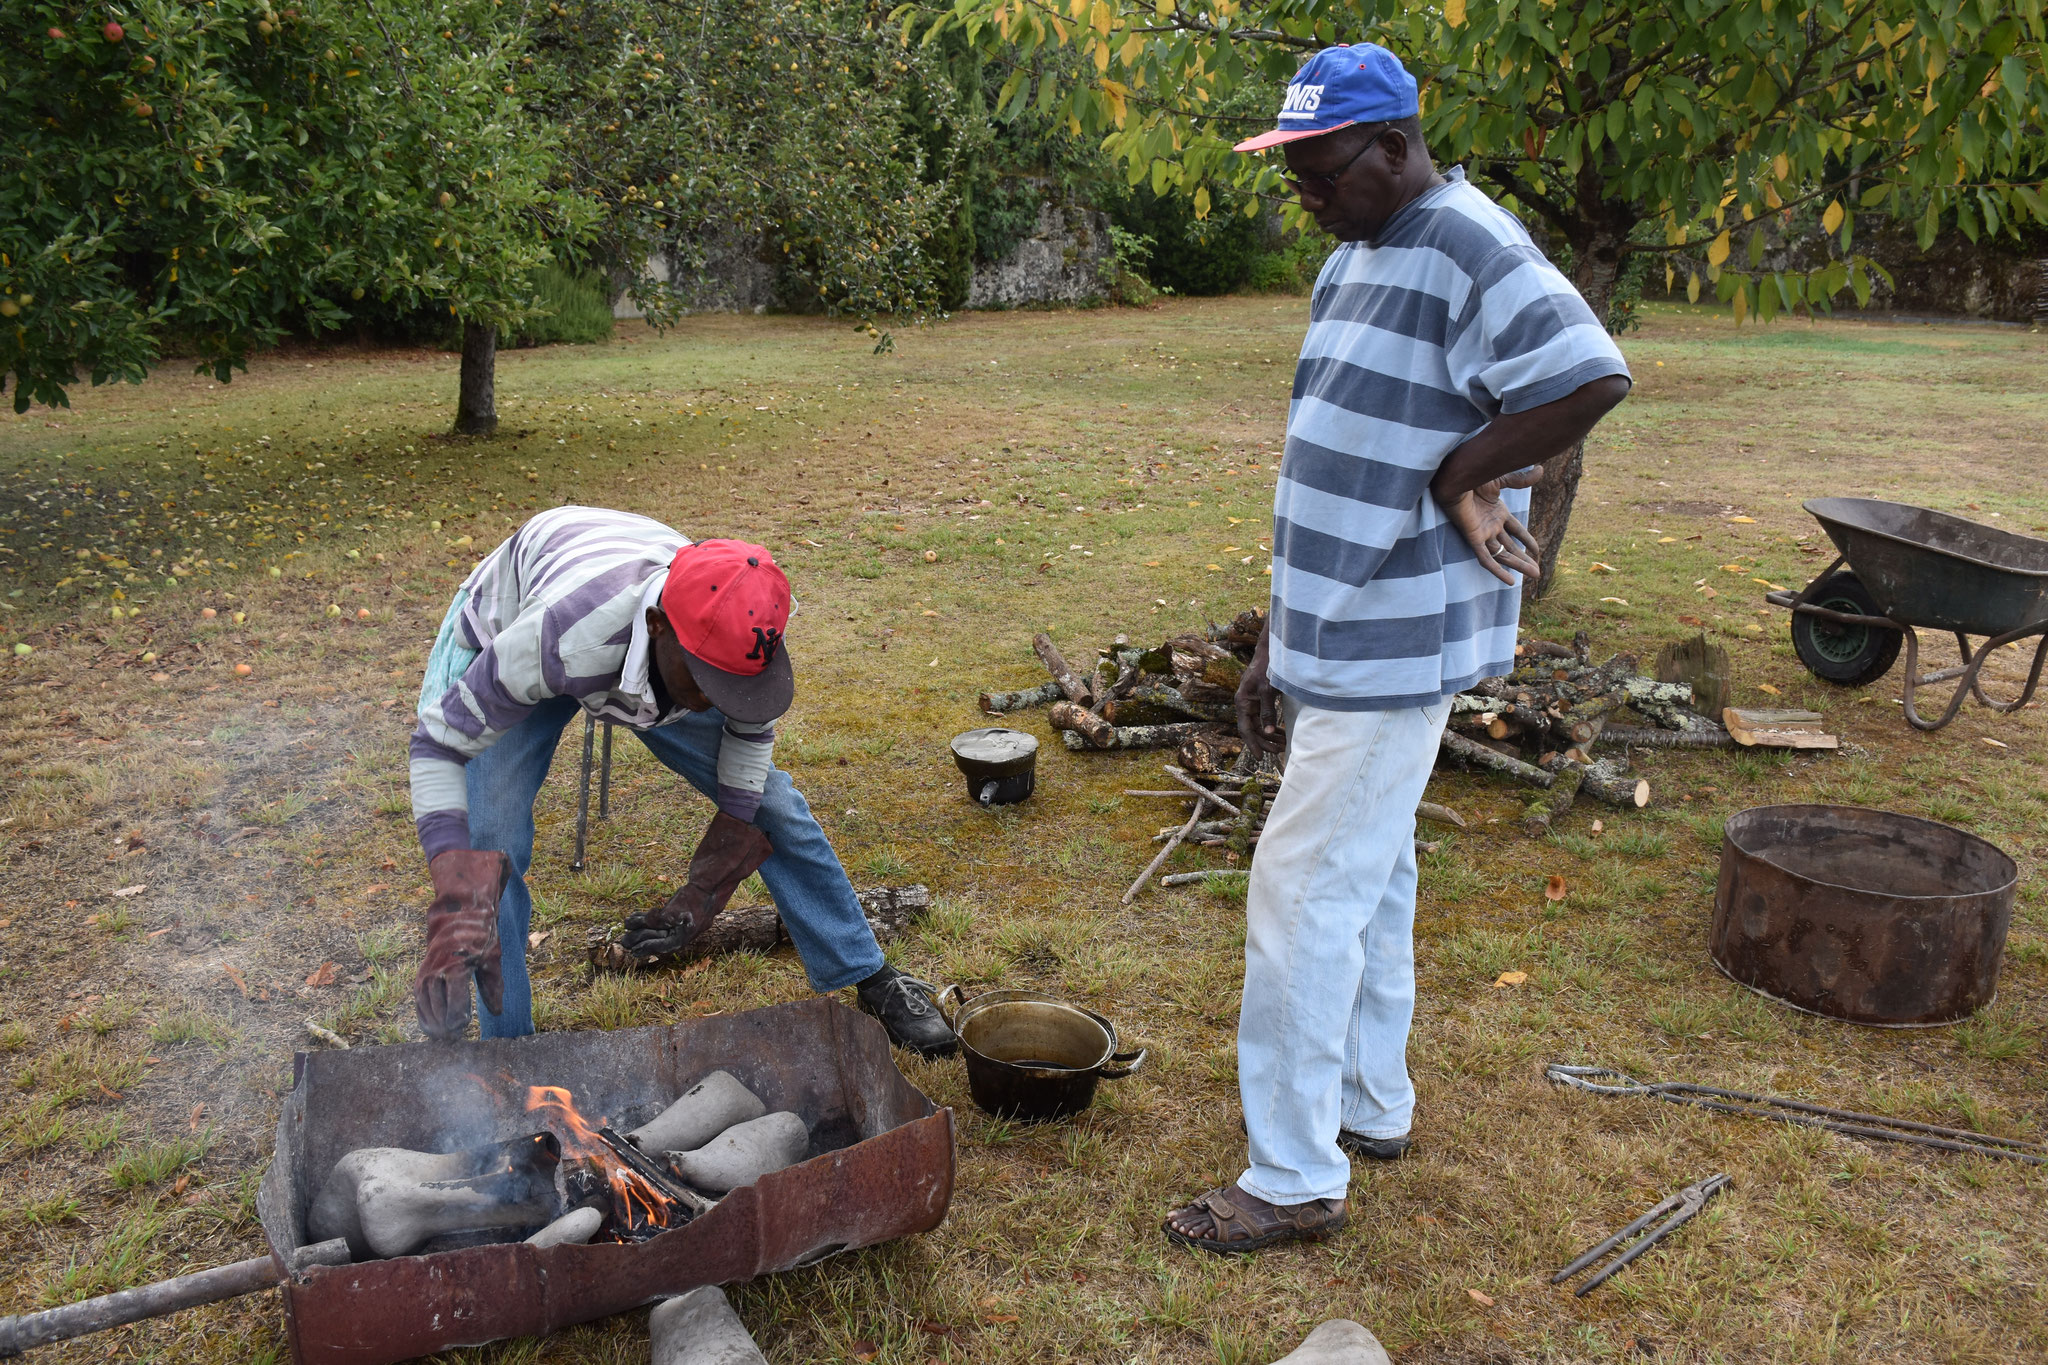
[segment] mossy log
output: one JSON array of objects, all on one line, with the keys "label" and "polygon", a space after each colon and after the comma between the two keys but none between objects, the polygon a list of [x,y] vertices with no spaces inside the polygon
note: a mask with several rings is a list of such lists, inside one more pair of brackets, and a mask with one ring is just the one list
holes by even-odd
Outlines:
[{"label": "mossy log", "polygon": [[983,713],[998,714],[1049,704],[1063,696],[1059,685],[1050,681],[1032,688],[1006,692],[982,692],[977,700]]},{"label": "mossy log", "polygon": [[1083,737],[1092,748],[1114,748],[1113,741],[1116,727],[1108,720],[1074,701],[1061,701],[1054,704],[1049,713],[1049,721],[1055,729]]}]

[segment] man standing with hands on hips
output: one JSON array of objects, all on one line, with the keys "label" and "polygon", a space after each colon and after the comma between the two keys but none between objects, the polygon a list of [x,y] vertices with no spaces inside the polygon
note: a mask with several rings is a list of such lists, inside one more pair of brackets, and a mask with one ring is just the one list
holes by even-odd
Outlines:
[{"label": "man standing with hands on hips", "polygon": [[1568,449],[1629,392],[1628,368],[1597,317],[1511,216],[1452,170],[1439,174],[1422,139],[1416,82],[1387,49],[1364,43],[1319,51],[1293,78],[1273,131],[1238,145],[1239,152],[1284,145],[1289,181],[1305,209],[1339,242],[1319,276],[1297,371],[1275,504],[1273,584],[1268,629],[1238,690],[1239,723],[1252,756],[1286,746],[1286,769],[1250,873],[1245,979],[1238,1041],[1239,1079],[1250,1161],[1240,1178],[1169,1214],[1164,1227],[1171,1240],[1224,1254],[1328,1237],[1345,1224],[1351,1154],[1394,1160],[1407,1149],[1414,1098],[1404,1056],[1414,1006],[1415,809],[1428,781],[1453,693],[1513,668],[1522,575],[1536,575],[1538,548],[1519,519],[1541,462]]},{"label": "man standing with hands on hips", "polygon": [[859,1006],[880,1019],[894,1042],[928,1056],[951,1052],[955,1039],[929,999],[930,987],[887,965],[842,866],[791,778],[772,763],[773,723],[790,707],[796,686],[783,635],[794,606],[786,578],[765,547],[732,540],[692,541],[656,521],[626,512],[566,505],[535,516],[483,560],[456,593],[429,658],[411,750],[412,807],[435,891],[414,996],[421,1025],[433,1038],[461,1037],[469,1021],[473,978],[484,1038],[519,1037],[534,1032],[525,952],[532,900],[524,881],[534,840],[533,805],[566,724],[581,710],[633,731],[654,755],[717,805],[682,886],[661,908],[627,918],[624,948],[639,957],[679,952],[706,930],[742,880],[758,869],[818,992],[856,986]]}]

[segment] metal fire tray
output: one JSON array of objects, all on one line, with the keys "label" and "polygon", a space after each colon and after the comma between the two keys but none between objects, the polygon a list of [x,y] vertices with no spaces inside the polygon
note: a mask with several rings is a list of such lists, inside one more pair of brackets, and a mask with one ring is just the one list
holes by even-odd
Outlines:
[{"label": "metal fire tray", "polygon": [[379,1365],[505,1338],[540,1335],[628,1310],[703,1285],[735,1282],[934,1228],[945,1216],[954,1180],[953,1121],[901,1075],[878,1023],[827,998],[667,1026],[456,1044],[426,1043],[300,1054],[257,1207],[271,1249],[283,1257],[307,1243],[306,1212],[321,1181],[342,1154],[365,1145],[444,1151],[533,1131],[537,1125],[523,1107],[527,1086],[568,1087],[580,1111],[626,1130],[649,1118],[710,1070],[727,1069],[776,1110],[793,1110],[812,1127],[811,1158],[727,1195],[707,1214],[644,1242],[534,1247],[516,1242],[310,1269],[283,1285],[288,1333],[295,1361]]}]

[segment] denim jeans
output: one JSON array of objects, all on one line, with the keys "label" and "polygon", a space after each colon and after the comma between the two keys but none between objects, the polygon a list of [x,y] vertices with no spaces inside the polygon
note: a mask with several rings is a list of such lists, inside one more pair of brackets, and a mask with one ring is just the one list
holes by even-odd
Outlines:
[{"label": "denim jeans", "polygon": [[1257,1197],[1280,1205],[1346,1196],[1351,1164],[1336,1142],[1340,1128],[1374,1138],[1406,1134],[1415,1101],[1404,1058],[1415,998],[1413,927],[1418,872],[1413,846],[1416,807],[1424,792],[1449,712],[1448,699],[1426,708],[1344,712],[1313,708],[1283,697],[1288,746],[1284,781],[1269,813],[1249,879],[1245,981],[1238,1039],[1240,1087],[1251,1161],[1237,1185]]},{"label": "denim jeans", "polygon": [[[533,901],[524,879],[531,862],[535,830],[533,802],[548,774],[562,731],[581,711],[574,699],[559,696],[545,701],[466,766],[472,848],[506,852],[514,871],[499,904],[499,933],[503,958],[503,1012],[492,1014],[478,1001],[481,1037],[523,1037],[532,1033],[531,992],[525,957]],[[813,988],[823,993],[857,983],[885,965],[882,953],[837,856],[788,774],[777,768],[772,772],[754,824],[768,837],[774,852],[759,870],[803,962]],[[648,731],[632,731],[661,762],[710,798],[715,792],[717,759],[724,722],[722,714],[712,709]]]}]

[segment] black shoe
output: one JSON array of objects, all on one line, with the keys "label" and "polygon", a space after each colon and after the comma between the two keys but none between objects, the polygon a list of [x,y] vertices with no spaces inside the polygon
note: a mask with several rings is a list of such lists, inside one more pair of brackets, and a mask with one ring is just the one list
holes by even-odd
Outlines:
[{"label": "black shoe", "polygon": [[1337,1141],[1340,1149],[1351,1155],[1381,1161],[1391,1161],[1401,1158],[1410,1149],[1411,1139],[1405,1136],[1390,1138],[1376,1138],[1341,1130]]},{"label": "black shoe", "polygon": [[887,966],[856,986],[858,1008],[880,1020],[894,1044],[926,1058],[949,1056],[956,1050],[957,1039],[932,1002],[933,985]]}]

